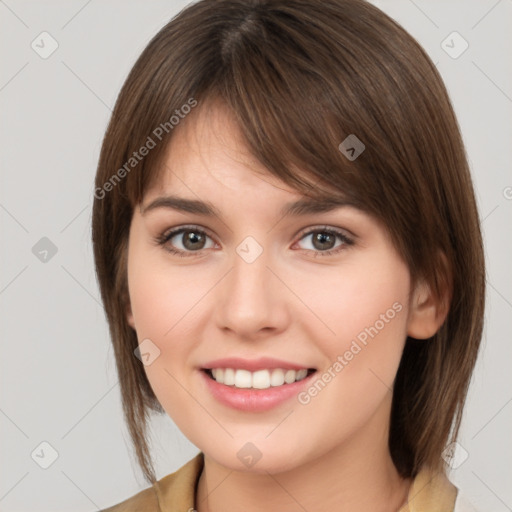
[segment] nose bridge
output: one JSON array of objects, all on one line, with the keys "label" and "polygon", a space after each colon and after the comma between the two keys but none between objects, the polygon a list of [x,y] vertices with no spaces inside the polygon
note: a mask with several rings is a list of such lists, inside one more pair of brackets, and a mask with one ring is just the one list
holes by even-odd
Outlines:
[{"label": "nose bridge", "polygon": [[265,250],[253,237],[247,237],[237,248],[232,260],[232,269],[226,277],[222,290],[223,296],[219,304],[219,317],[224,327],[228,327],[232,330],[247,335],[253,334],[264,328],[281,328],[285,317],[285,306],[282,295],[276,287],[275,277],[268,267],[272,266],[270,251]]},{"label": "nose bridge", "polygon": [[256,246],[253,241],[243,242],[236,248],[236,254],[233,259],[233,268],[230,278],[230,294],[237,302],[241,310],[247,307],[256,306],[263,307],[267,302],[270,297],[266,296],[272,286],[270,282],[271,273],[267,267],[269,263],[269,255],[260,245]]}]

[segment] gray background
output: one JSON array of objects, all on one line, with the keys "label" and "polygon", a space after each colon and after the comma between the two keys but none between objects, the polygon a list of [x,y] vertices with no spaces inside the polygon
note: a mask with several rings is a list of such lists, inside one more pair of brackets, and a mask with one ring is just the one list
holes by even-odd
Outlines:
[{"label": "gray background", "polygon": [[[132,455],[128,434],[123,422],[114,360],[94,273],[90,237],[93,179],[103,133],[116,97],[128,71],[151,37],[188,2],[174,1],[38,1],[0,0],[0,72],[1,146],[0,221],[2,237],[0,271],[1,338],[2,342],[0,420],[1,433],[0,502],[1,511],[92,511],[118,502],[147,487]],[[459,458],[467,452],[468,458],[451,472],[451,478],[482,512],[512,510],[512,392],[510,364],[512,360],[512,299],[511,244],[512,197],[511,152],[512,75],[511,42],[512,0],[453,1],[383,0],[374,2],[404,26],[424,46],[445,79],[460,123],[473,173],[483,227],[488,265],[486,326],[482,350],[470,390],[460,441]],[[198,452],[165,415],[152,422],[152,443],[158,479],[175,470]],[[44,60],[30,46],[43,30],[49,32],[60,46],[51,56]],[[455,30],[469,43],[469,48],[456,59],[447,54],[440,43]],[[41,260],[46,242],[38,242],[46,236],[58,249]],[[50,461],[51,450],[41,442],[48,442],[59,456],[47,470],[39,466]],[[453,52],[459,50],[461,42],[448,40]]]}]

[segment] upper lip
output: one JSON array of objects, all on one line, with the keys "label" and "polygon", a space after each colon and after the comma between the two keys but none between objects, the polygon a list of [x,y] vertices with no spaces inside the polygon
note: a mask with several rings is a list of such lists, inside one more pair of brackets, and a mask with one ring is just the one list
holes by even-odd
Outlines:
[{"label": "upper lip", "polygon": [[204,369],[225,368],[242,369],[247,370],[252,372],[265,369],[277,369],[275,368],[296,370],[305,369],[311,369],[308,365],[299,364],[273,358],[266,357],[250,360],[241,358],[231,357],[229,358],[216,359],[205,364],[202,368]]}]

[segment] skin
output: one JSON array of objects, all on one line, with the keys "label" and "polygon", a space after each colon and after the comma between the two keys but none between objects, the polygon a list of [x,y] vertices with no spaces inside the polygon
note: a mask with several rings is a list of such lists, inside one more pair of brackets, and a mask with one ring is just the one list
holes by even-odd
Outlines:
[{"label": "skin", "polygon": [[[411,481],[400,478],[392,461],[387,444],[393,383],[407,335],[423,339],[435,334],[445,317],[423,283],[412,288],[408,268],[394,248],[380,221],[355,208],[343,206],[327,213],[282,217],[278,212],[284,204],[304,197],[271,175],[250,155],[229,112],[219,107],[211,111],[195,110],[179,125],[168,148],[166,169],[146,194],[139,208],[134,210],[129,237],[128,260],[129,305],[126,316],[141,342],[148,337],[160,350],[160,355],[144,370],[161,405],[185,435],[205,454],[205,466],[197,486],[196,507],[199,512],[278,510],[284,512],[331,510],[355,511],[394,511],[405,503]],[[253,359],[266,355],[326,371],[349,347],[358,334],[398,302],[402,310],[305,406],[294,398],[266,412],[241,412],[219,403],[209,392],[199,368],[212,359],[231,356]],[[154,240],[161,234],[184,225],[203,227],[210,235],[201,251],[188,250],[187,257],[176,256]],[[186,213],[163,207],[142,212],[155,198],[169,194],[212,202],[222,217]],[[354,243],[350,246],[335,238],[337,253],[325,256],[306,231],[325,226],[336,228],[351,236]],[[250,265],[236,253],[236,247],[249,235],[263,248],[263,253]],[[254,466],[247,468],[236,455],[247,442],[253,443],[263,456]],[[172,239],[173,247],[186,251],[181,233]]]}]

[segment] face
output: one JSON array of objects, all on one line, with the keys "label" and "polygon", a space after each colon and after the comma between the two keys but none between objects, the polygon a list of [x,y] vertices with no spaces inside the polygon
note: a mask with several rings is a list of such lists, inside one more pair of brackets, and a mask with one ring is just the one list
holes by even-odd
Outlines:
[{"label": "face", "polygon": [[[128,274],[130,301],[128,320],[149,355],[144,369],[158,400],[183,433],[206,455],[226,467],[259,472],[288,470],[368,436],[386,441],[392,386],[412,317],[409,271],[378,220],[346,204],[322,213],[282,213],[289,204],[306,198],[271,175],[249,154],[232,119],[220,108],[207,114],[200,110],[184,122],[168,147],[166,170],[134,211],[129,237]],[[203,203],[202,210],[186,201],[207,203],[215,212],[209,215]],[[262,457],[253,468],[249,457]],[[169,195],[185,201],[170,201]]]}]

